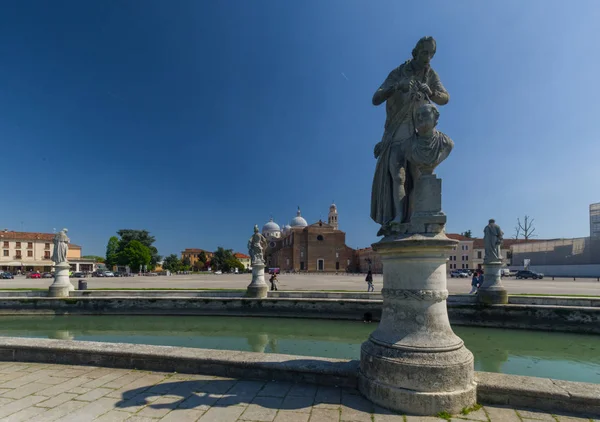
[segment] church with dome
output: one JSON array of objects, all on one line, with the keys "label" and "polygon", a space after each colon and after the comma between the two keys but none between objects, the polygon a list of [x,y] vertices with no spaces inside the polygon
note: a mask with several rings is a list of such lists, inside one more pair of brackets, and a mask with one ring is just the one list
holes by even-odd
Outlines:
[{"label": "church with dome", "polygon": [[345,232],[339,230],[338,221],[338,212],[335,204],[330,204],[327,223],[320,220],[310,225],[302,216],[299,206],[295,216],[288,223],[280,227],[272,218],[262,227],[262,232],[268,243],[266,254],[267,267],[271,268],[278,267],[281,271],[336,272],[354,271],[356,267],[355,256],[355,250],[345,245]]}]

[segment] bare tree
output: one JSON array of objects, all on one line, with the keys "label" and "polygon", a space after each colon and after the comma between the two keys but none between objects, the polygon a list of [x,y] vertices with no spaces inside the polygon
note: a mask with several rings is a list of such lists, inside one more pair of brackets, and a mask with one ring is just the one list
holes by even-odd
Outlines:
[{"label": "bare tree", "polygon": [[533,225],[534,219],[526,215],[525,214],[523,223],[522,224],[519,217],[517,220],[517,225],[515,228],[515,233],[514,238],[517,239],[522,238],[528,240],[534,237],[537,237],[537,234],[534,234],[535,228]]}]

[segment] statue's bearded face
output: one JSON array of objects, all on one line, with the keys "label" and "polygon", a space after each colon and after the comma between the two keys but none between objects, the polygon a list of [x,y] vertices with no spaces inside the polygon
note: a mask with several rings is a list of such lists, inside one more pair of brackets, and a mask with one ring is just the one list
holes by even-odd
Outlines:
[{"label": "statue's bearded face", "polygon": [[415,59],[421,67],[428,66],[435,53],[435,45],[431,42],[427,41],[422,43],[418,49]]}]

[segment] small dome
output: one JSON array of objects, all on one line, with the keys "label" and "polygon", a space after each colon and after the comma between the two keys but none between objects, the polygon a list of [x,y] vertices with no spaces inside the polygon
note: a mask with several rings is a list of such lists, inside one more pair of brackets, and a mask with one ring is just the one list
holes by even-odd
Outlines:
[{"label": "small dome", "polygon": [[291,226],[288,224],[287,224],[282,227],[282,231],[283,233],[287,233],[291,230]]},{"label": "small dome", "polygon": [[335,204],[336,203],[332,203],[330,206],[329,210],[331,211],[329,212],[337,212],[337,208]]},{"label": "small dome", "polygon": [[305,219],[301,216],[301,212],[299,207],[298,206],[297,215],[297,216],[291,220],[290,225],[292,227],[304,227],[308,226],[308,225]]},{"label": "small dome", "polygon": [[269,222],[268,222],[263,226],[262,231],[263,233],[276,232],[280,231],[280,226],[272,220],[274,219],[272,218],[270,218]]}]

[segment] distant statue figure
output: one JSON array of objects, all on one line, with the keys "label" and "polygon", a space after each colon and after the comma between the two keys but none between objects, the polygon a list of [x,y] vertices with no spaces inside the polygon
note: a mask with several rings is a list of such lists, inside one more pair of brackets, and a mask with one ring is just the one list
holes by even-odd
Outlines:
[{"label": "distant statue figure", "polygon": [[436,43],[433,37],[423,37],[417,43],[412,52],[412,58],[392,71],[373,97],[373,104],[377,106],[386,101],[386,119],[384,133],[381,141],[374,147],[374,154],[377,161],[372,189],[371,208],[371,218],[383,227],[393,223],[406,223],[410,220],[407,192],[412,189],[411,165],[405,153],[405,142],[415,134],[416,126],[416,112],[423,105],[432,102],[444,106],[450,99],[436,72],[430,66],[430,62],[436,51]]},{"label": "distant statue figure", "polygon": [[56,264],[67,262],[68,245],[70,240],[67,236],[68,230],[65,228],[59,232],[55,234],[53,239],[54,249],[52,257],[52,261]]},{"label": "distant statue figure", "polygon": [[254,227],[254,233],[248,242],[248,249],[252,264],[257,263],[264,263],[264,252],[266,248],[267,244],[266,238],[260,233],[257,224]]},{"label": "distant statue figure", "polygon": [[484,229],[484,240],[485,250],[484,263],[502,262],[501,249],[504,234],[498,225],[496,224],[494,219],[490,219],[488,225]]}]

